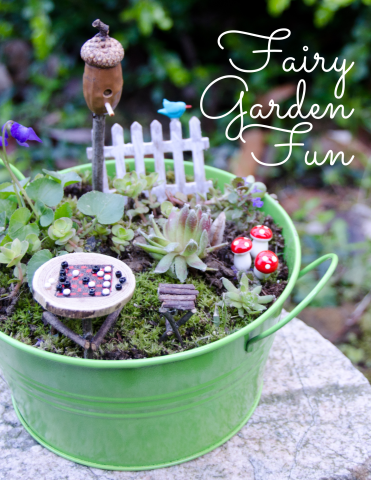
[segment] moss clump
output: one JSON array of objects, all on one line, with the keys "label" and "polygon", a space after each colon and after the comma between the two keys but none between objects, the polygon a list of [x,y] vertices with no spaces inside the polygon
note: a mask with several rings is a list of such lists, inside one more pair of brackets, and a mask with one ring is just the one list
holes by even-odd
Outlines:
[{"label": "moss clump", "polygon": [[[167,281],[164,277],[150,271],[136,275],[137,285],[132,300],[125,306],[117,323],[107,335],[95,356],[98,359],[119,359],[144,358],[170,354],[187,350],[210,343],[220,339],[250,323],[256,316],[242,318],[238,316],[237,311],[220,309],[220,325],[214,325],[212,315],[215,304],[220,301],[220,296],[216,294],[215,289],[209,286],[200,278],[192,279],[195,288],[200,292],[197,303],[197,311],[186,324],[180,327],[180,332],[184,340],[184,347],[180,345],[174,336],[170,336],[164,343],[159,343],[158,339],[165,331],[165,320],[159,313],[160,303],[157,293],[158,285]],[[11,317],[0,315],[0,330],[6,334],[22,342],[40,349],[63,355],[77,357],[83,357],[83,350],[73,342],[42,322],[42,309],[33,299],[27,287],[23,285],[21,295],[14,312]],[[78,334],[83,334],[80,320],[61,319],[65,324]],[[8,275],[0,271],[0,284],[6,286],[9,280]],[[98,330],[105,318],[94,319],[93,324],[94,331]],[[178,283],[169,277],[169,283]],[[181,312],[177,320],[184,314]]]}]

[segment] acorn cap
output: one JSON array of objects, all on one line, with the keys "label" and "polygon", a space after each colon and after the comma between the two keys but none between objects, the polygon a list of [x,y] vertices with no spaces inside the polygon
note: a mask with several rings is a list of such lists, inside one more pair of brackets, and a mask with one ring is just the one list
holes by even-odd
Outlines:
[{"label": "acorn cap", "polygon": [[110,68],[119,64],[124,56],[124,50],[121,44],[116,39],[109,37],[109,27],[98,19],[93,22],[92,26],[99,29],[99,33],[85,43],[81,49],[81,57],[88,65],[100,68]]}]

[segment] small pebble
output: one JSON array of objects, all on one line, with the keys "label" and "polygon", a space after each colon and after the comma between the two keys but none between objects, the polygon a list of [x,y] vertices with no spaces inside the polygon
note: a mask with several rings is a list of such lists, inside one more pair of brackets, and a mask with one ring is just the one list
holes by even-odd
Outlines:
[{"label": "small pebble", "polygon": [[56,282],[54,278],[49,278],[48,282],[51,284],[54,284]]},{"label": "small pebble", "polygon": [[50,289],[51,287],[51,283],[50,282],[46,282],[44,286],[46,290],[47,289]]},{"label": "small pebble", "polygon": [[73,276],[76,277],[79,275],[79,270],[73,270]]},{"label": "small pebble", "polygon": [[61,264],[61,265],[63,268],[67,268],[69,266],[67,261],[63,261]]},{"label": "small pebble", "polygon": [[126,282],[126,277],[121,277],[119,280],[120,283],[123,284]]},{"label": "small pebble", "polygon": [[104,268],[104,272],[108,273],[112,271],[112,270],[111,266],[107,266]]},{"label": "small pebble", "polygon": [[90,288],[89,290],[89,294],[90,296],[94,296],[95,294],[95,289],[94,288]]},{"label": "small pebble", "polygon": [[111,280],[111,275],[107,274],[105,275],[104,276],[104,280],[106,281]]},{"label": "small pebble", "polygon": [[95,287],[96,283],[94,281],[90,281],[88,284],[88,287],[92,288]]},{"label": "small pebble", "polygon": [[103,277],[104,276],[104,272],[102,271],[98,271],[97,276],[99,277]]},{"label": "small pebble", "polygon": [[119,283],[115,285],[116,290],[122,290],[122,284]]},{"label": "small pebble", "polygon": [[116,271],[115,276],[116,274],[117,279],[118,278],[122,277],[122,272],[120,271]]},{"label": "small pebble", "polygon": [[64,289],[63,291],[63,295],[68,296],[70,295],[71,291],[71,290],[67,288],[68,289]]},{"label": "small pebble", "polygon": [[105,288],[109,288],[111,284],[110,281],[104,281],[103,283],[103,287]]},{"label": "small pebble", "polygon": [[88,276],[84,276],[82,282],[83,280],[84,285],[85,284],[89,282],[89,277]]},{"label": "small pebble", "polygon": [[108,288],[104,288],[102,291],[102,295],[106,296],[110,294],[110,290]]}]

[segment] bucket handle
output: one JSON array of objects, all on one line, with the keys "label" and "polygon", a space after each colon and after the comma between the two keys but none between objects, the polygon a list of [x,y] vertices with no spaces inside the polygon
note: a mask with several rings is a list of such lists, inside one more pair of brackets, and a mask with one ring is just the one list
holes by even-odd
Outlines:
[{"label": "bucket handle", "polygon": [[327,254],[319,258],[300,271],[298,278],[300,278],[327,260],[331,259],[330,265],[327,271],[320,281],[306,297],[288,314],[276,324],[260,334],[252,338],[247,340],[245,347],[245,351],[249,351],[249,347],[254,343],[265,338],[274,333],[284,326],[300,313],[314,298],[321,290],[323,288],[334,272],[338,263],[338,256],[332,252],[331,254]]}]

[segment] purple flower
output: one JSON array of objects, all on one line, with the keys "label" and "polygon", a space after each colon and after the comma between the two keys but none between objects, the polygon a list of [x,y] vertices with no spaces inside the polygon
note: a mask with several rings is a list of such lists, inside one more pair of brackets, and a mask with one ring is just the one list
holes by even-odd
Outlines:
[{"label": "purple flower", "polygon": [[237,279],[238,271],[238,269],[233,265],[232,267],[231,265],[231,270],[233,271],[235,275],[234,278]]},{"label": "purple flower", "polygon": [[13,123],[10,129],[11,135],[15,138],[17,142],[20,146],[29,147],[29,145],[25,142],[30,141],[34,141],[41,142],[42,144],[42,140],[39,138],[31,127],[26,127],[20,124],[15,122],[16,123]]},{"label": "purple flower", "polygon": [[[2,128],[2,132],[0,136],[0,147],[1,149],[3,145],[2,140],[2,134],[4,130],[5,124]],[[5,131],[5,146],[8,146],[8,142],[7,139],[9,136],[7,131]]]},{"label": "purple flower", "polygon": [[257,197],[252,200],[253,206],[257,208],[261,208],[264,204],[264,203],[261,199],[260,197]]},{"label": "purple flower", "polygon": [[259,190],[255,185],[251,192],[252,193],[258,193],[262,191],[260,190]]}]

